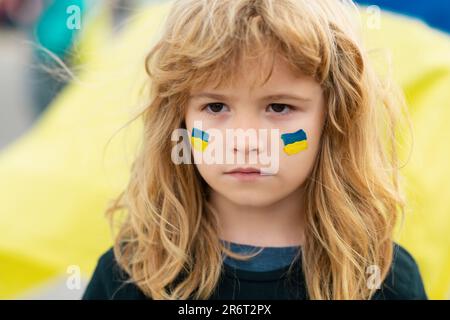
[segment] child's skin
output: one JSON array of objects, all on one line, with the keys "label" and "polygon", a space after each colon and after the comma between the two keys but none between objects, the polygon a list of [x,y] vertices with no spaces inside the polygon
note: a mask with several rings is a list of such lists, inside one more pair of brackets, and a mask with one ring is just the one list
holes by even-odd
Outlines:
[{"label": "child's skin", "polygon": [[[308,149],[290,156],[282,152],[283,144],[280,138],[279,159],[279,170],[275,175],[261,176],[251,181],[243,181],[224,173],[238,167],[252,167],[261,168],[265,166],[247,163],[243,164],[196,164],[201,175],[211,188],[210,202],[218,211],[220,222],[219,237],[225,240],[259,246],[281,246],[300,245],[304,244],[303,221],[303,209],[301,205],[302,187],[313,167],[319,148],[325,112],[324,98],[320,85],[310,77],[296,76],[282,59],[278,58],[275,63],[274,70],[268,82],[261,86],[251,89],[253,69],[261,68],[261,64],[245,63],[238,83],[234,83],[232,87],[215,89],[211,87],[197,88],[191,91],[191,97],[186,110],[185,119],[187,131],[191,132],[195,121],[202,121],[202,130],[207,131],[210,127],[221,130],[225,138],[225,129],[279,129],[280,134],[304,129],[308,137]],[[249,152],[264,152],[246,141],[242,148],[235,147],[228,152],[243,152],[248,160]],[[267,95],[286,94],[300,96],[301,100],[288,98],[263,100]],[[224,98],[196,97],[192,96],[206,92],[222,95]],[[293,106],[292,110],[283,105]]]}]

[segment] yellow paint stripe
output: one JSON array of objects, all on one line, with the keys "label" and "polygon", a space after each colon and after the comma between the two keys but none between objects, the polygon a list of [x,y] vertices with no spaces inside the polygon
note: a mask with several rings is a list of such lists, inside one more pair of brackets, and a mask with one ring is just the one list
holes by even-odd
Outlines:
[{"label": "yellow paint stripe", "polygon": [[307,140],[302,140],[304,141],[300,141],[286,145],[283,149],[284,150],[286,154],[291,155],[298,153],[308,148]]},{"label": "yellow paint stripe", "polygon": [[208,142],[204,141],[199,138],[195,137],[191,137],[191,143],[194,149],[198,151],[203,152],[206,148],[208,146]]}]

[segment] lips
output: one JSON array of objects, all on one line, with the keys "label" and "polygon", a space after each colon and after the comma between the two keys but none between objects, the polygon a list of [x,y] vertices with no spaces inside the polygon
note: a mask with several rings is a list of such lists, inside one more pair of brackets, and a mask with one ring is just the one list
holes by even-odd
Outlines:
[{"label": "lips", "polygon": [[236,168],[232,170],[231,170],[225,173],[228,174],[234,174],[238,173],[243,174],[259,174],[261,173],[260,169],[256,168]]}]

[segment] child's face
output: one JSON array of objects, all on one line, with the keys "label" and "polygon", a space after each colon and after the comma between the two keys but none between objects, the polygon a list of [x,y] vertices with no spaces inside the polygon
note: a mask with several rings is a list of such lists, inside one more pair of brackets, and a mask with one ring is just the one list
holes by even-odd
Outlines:
[{"label": "child's face", "polygon": [[[309,76],[296,77],[282,59],[277,59],[270,80],[262,86],[251,88],[252,81],[251,77],[260,66],[247,64],[243,70],[239,82],[228,88],[213,89],[212,87],[197,88],[192,90],[186,111],[185,121],[189,134],[200,120],[202,130],[208,133],[214,128],[223,134],[224,140],[221,146],[224,153],[228,152],[235,155],[245,156],[245,163],[237,163],[237,157],[232,164],[225,162],[217,164],[198,163],[197,159],[211,147],[212,137],[210,133],[210,143],[203,152],[193,148],[195,163],[201,175],[213,191],[238,205],[265,206],[273,204],[295,193],[301,191],[301,187],[311,172],[319,147],[325,111],[323,94],[320,85]],[[263,165],[260,161],[253,163],[249,161],[251,152],[253,156],[265,153],[270,155],[272,151],[276,152],[279,165],[275,174],[270,175],[228,174],[231,169],[252,167],[260,169],[269,167],[267,163]],[[247,130],[251,129],[255,130],[264,129],[268,131],[266,141],[259,135],[259,141],[244,140],[242,145],[226,142],[226,129],[239,129]],[[301,128],[306,134],[307,148],[304,144],[298,149],[284,149],[285,143],[281,138],[281,134],[298,132]],[[291,97],[264,99],[268,95],[282,95],[299,96],[299,100]],[[201,93],[212,93],[224,97],[194,97]],[[277,145],[272,144],[271,137],[278,139],[278,150],[268,150]],[[279,134],[271,136],[271,129],[279,129]]]}]

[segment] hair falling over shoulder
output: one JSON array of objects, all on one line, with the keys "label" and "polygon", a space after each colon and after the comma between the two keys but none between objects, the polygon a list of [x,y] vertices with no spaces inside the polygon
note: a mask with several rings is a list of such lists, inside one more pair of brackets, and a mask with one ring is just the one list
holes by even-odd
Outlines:
[{"label": "hair falling over shoulder", "polygon": [[372,70],[358,34],[357,9],[351,2],[335,0],[174,0],[160,38],[148,54],[145,65],[151,87],[148,106],[140,114],[144,124],[141,148],[133,164],[127,187],[108,209],[107,213],[113,223],[117,213],[123,209],[127,214],[118,227],[114,249],[117,261],[139,288],[152,299],[206,299],[211,296],[220,278],[224,252],[232,254],[219,240],[217,233],[217,215],[208,202],[208,188],[193,165],[176,165],[171,161],[172,131],[183,126],[184,108],[191,88],[214,81],[219,85],[232,83],[244,58],[273,59],[275,54],[282,56],[296,72],[314,77],[322,85],[327,113],[321,140],[321,146],[311,175],[306,182],[306,241],[302,251],[302,265],[309,297],[313,299],[369,299],[375,290],[367,285],[367,266],[378,266],[383,280],[392,262],[394,228],[400,214],[404,213],[405,203],[400,187],[397,154],[397,124],[404,113],[404,101],[399,91],[392,88]]}]

